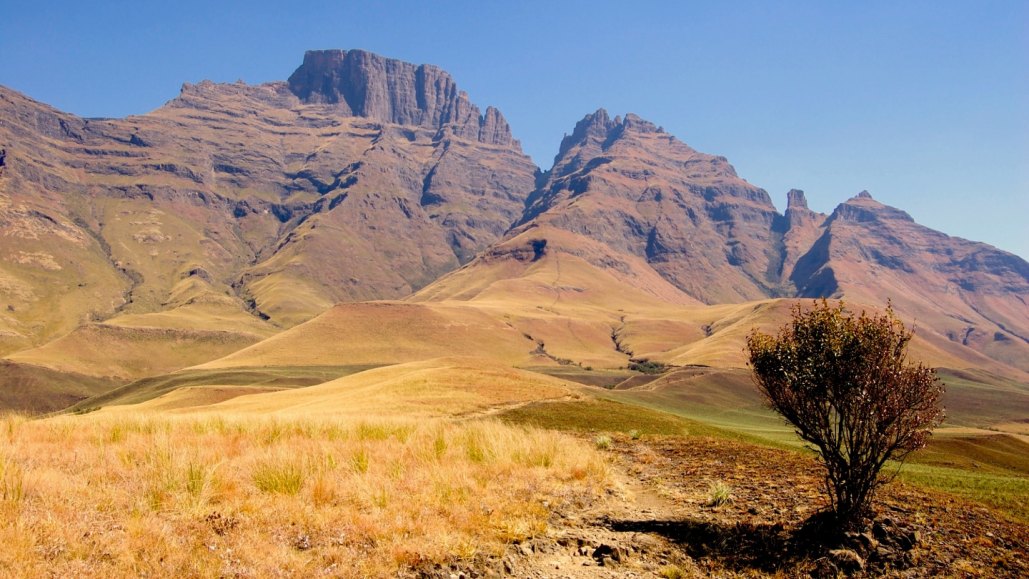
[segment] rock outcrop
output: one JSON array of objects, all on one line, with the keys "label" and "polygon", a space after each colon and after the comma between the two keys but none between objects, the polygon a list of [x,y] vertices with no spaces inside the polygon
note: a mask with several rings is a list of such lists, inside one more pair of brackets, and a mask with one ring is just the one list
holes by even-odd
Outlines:
[{"label": "rock outcrop", "polygon": [[784,215],[783,248],[782,264],[779,269],[780,279],[789,279],[799,259],[810,250],[821,234],[826,215],[815,212],[808,208],[806,197],[803,191],[796,189],[792,189],[787,194],[787,208]]},{"label": "rock outcrop", "polygon": [[306,52],[302,65],[288,79],[289,90],[306,104],[335,104],[342,114],[358,116],[395,124],[440,129],[449,125],[457,136],[495,145],[511,145],[513,141],[509,127],[498,110],[490,107],[483,116],[478,107],[471,103],[466,93],[461,91],[448,73],[432,65],[416,65],[359,50],[319,50]]}]

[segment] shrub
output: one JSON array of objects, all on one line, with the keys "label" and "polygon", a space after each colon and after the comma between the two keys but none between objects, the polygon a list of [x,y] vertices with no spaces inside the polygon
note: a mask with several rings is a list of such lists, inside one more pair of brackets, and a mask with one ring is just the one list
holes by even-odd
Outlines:
[{"label": "shrub", "polygon": [[628,369],[645,374],[662,374],[667,370],[667,366],[659,362],[652,361],[646,358],[638,359],[632,358],[628,366]]},{"label": "shrub", "polygon": [[913,334],[897,319],[889,306],[883,315],[854,315],[846,311],[842,303],[832,308],[824,299],[805,313],[798,305],[793,308],[792,318],[775,337],[755,331],[747,337],[747,348],[756,383],[772,409],[793,425],[798,435],[818,453],[826,469],[825,482],[835,523],[842,529],[853,528],[871,513],[871,503],[875,490],[890,478],[879,474],[888,459],[902,460],[907,454],[926,445],[932,429],[943,420],[941,401],[944,389],[931,368],[906,363],[906,348]]},{"label": "shrub", "polygon": [[734,499],[731,486],[722,481],[716,481],[709,484],[709,497],[707,505],[712,507],[716,507],[725,504],[732,503]]},{"label": "shrub", "polygon": [[595,438],[594,442],[597,449],[610,449],[612,444],[612,440],[610,436],[604,435],[600,435]]}]

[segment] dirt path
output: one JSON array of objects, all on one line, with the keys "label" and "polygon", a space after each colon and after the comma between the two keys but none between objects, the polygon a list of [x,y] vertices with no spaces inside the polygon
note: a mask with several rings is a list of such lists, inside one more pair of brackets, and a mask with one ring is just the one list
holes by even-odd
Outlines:
[{"label": "dirt path", "polygon": [[[615,482],[608,495],[585,511],[568,511],[555,506],[547,535],[513,547],[503,559],[488,561],[469,569],[440,570],[432,575],[459,578],[505,576],[534,578],[639,577],[834,577],[839,572],[861,577],[1024,577],[1029,576],[1029,527],[955,498],[896,483],[889,485],[882,493],[875,526],[851,537],[846,552],[829,553],[825,548],[813,549],[800,528],[823,505],[819,470],[814,459],[793,453],[716,439],[668,437],[637,440],[617,436],[608,452]],[[729,489],[732,499],[716,505],[717,489]]]}]

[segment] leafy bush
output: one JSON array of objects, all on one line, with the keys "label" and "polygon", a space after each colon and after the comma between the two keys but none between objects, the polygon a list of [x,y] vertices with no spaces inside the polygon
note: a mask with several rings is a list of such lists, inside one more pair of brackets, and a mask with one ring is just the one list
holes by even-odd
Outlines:
[{"label": "leafy bush", "polygon": [[888,307],[884,315],[856,315],[846,312],[842,303],[832,308],[824,299],[808,312],[795,305],[791,320],[775,337],[755,331],[747,339],[747,349],[758,387],[773,410],[781,414],[818,453],[826,469],[825,481],[835,521],[843,530],[854,527],[870,514],[874,491],[890,479],[879,473],[888,459],[903,459],[907,454],[926,445],[932,429],[943,420],[941,400],[945,388],[930,367],[906,363],[906,349],[912,335]]}]

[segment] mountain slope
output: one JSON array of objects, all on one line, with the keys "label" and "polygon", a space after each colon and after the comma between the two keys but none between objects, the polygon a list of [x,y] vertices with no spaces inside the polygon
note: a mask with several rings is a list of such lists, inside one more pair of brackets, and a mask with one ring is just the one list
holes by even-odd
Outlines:
[{"label": "mountain slope", "polygon": [[[842,298],[854,309],[882,308],[891,300],[903,321],[918,326],[911,356],[936,366],[959,369],[978,368],[1017,380],[1027,379],[1022,364],[1029,356],[956,340],[948,323],[958,316],[1000,326],[973,312],[962,299],[951,302],[930,292],[948,293],[966,280],[959,269],[934,287],[911,272],[937,270],[943,262],[926,265],[928,242],[889,249],[916,266],[885,262],[871,268],[854,253],[929,238],[946,253],[946,244],[969,244],[915,225],[906,215],[862,196],[844,204],[829,217],[809,210],[803,191],[790,191],[786,215],[777,214],[764,192],[739,179],[724,160],[697,152],[635,116],[611,120],[603,110],[587,116],[564,142],[553,169],[541,177],[521,220],[499,241],[458,270],[445,275],[400,303],[376,304],[377,311],[351,304],[237,354],[206,365],[211,368],[250,366],[261,360],[284,366],[300,358],[306,364],[395,363],[472,352],[520,366],[556,364],[615,369],[642,358],[679,366],[745,367],[743,340],[755,327],[771,332],[787,321],[794,299],[768,299],[768,295]],[[980,280],[1006,280],[993,299],[1017,304],[1020,273],[980,265],[972,268]],[[469,320],[491,320],[473,340],[447,330],[463,317]],[[407,319],[402,327],[376,320]],[[846,283],[817,285],[830,277]],[[446,310],[446,321],[429,321]]]},{"label": "mountain slope", "polygon": [[922,329],[936,332],[955,342],[1005,363],[1029,372],[1029,264],[1018,257],[984,244],[952,237],[917,224],[906,212],[878,203],[866,191],[838,206],[821,227],[821,234],[797,263],[791,275],[800,296],[833,296],[864,303],[881,304],[889,298],[899,313]]},{"label": "mountain slope", "polygon": [[[498,238],[519,215],[535,171],[495,108],[482,115],[444,72],[432,67],[419,67],[361,52],[325,51],[309,53],[293,77],[330,79],[342,74],[353,83],[364,83],[368,104],[353,111],[345,102],[320,104],[319,94],[292,82],[257,86],[204,84],[184,86],[180,96],[151,114],[119,120],[87,120],[60,113],[6,90],[0,103],[5,120],[0,137],[7,154],[3,189],[11,230],[37,236],[53,231],[40,246],[91,255],[50,256],[43,251],[22,251],[6,261],[53,270],[70,261],[87,264],[104,293],[90,300],[103,304],[97,316],[105,320],[118,306],[134,313],[163,309],[178,281],[198,271],[215,293],[230,293],[251,301],[275,322],[291,326],[342,300],[401,297],[454,268]],[[444,87],[449,100],[406,99],[436,85]],[[16,289],[26,276],[14,271],[6,284]],[[293,285],[304,299],[292,299],[282,287]],[[388,82],[392,92],[375,89]],[[48,209],[33,208],[30,198]]]},{"label": "mountain slope", "polygon": [[736,302],[761,298],[778,293],[781,234],[777,229],[779,217],[766,192],[740,179],[726,159],[697,152],[653,124],[634,115],[611,119],[603,108],[581,120],[563,142],[553,168],[532,195],[521,228],[548,226],[585,235],[619,252],[644,259],[656,271],[686,293],[706,303]]},{"label": "mountain slope", "polygon": [[[537,170],[512,137],[504,117],[493,107],[482,113],[443,71],[429,65],[416,66],[360,51],[312,51],[288,82],[184,85],[180,95],[155,112],[123,119],[84,119],[58,111],[0,86],[0,227],[0,355],[33,349],[32,363],[48,368],[83,366],[73,351],[39,347],[101,321],[105,331],[91,333],[98,351],[111,351],[121,339],[132,339],[127,327],[156,329],[147,336],[169,336],[166,346],[191,341],[190,331],[229,331],[231,342],[241,346],[308,319],[342,301],[403,297],[466,262],[501,236],[520,215]],[[225,354],[207,349],[199,340],[187,366]],[[111,373],[138,378],[141,360],[127,360]]]},{"label": "mountain slope", "polygon": [[[88,378],[90,391],[185,367],[230,368],[399,364],[469,354],[516,366],[623,368],[643,358],[676,365],[741,366],[741,340],[752,327],[773,328],[787,318],[791,298],[841,298],[856,308],[881,308],[890,300],[903,321],[918,325],[917,355],[933,364],[956,369],[978,368],[1021,381],[1029,370],[1029,265],[1017,256],[930,230],[862,193],[827,216],[809,210],[803,191],[789,191],[786,213],[779,214],[765,191],[741,179],[725,158],[698,152],[637,115],[612,118],[602,109],[584,117],[564,139],[551,170],[539,174],[496,109],[480,110],[439,67],[405,63],[361,51],[311,51],[286,82],[184,85],[179,96],[152,113],[123,119],[81,119],[0,87],[0,352],[17,371],[20,401],[27,384],[44,384],[57,373]],[[27,408],[47,407],[44,387]]]}]

